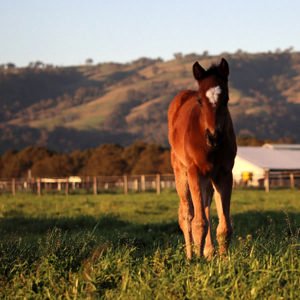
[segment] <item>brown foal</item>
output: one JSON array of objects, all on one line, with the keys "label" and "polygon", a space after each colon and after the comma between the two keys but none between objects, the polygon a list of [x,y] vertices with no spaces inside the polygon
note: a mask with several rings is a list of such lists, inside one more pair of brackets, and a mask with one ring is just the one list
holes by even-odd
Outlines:
[{"label": "brown foal", "polygon": [[219,65],[213,65],[207,70],[201,67],[197,61],[193,66],[193,73],[199,87],[198,91],[186,90],[179,93],[170,104],[168,113],[169,133],[169,141],[172,149],[171,156],[176,182],[177,191],[180,198],[179,213],[179,224],[185,237],[187,258],[191,259],[194,251],[198,256],[210,257],[215,249],[212,237],[210,218],[210,207],[214,190],[219,223],[217,229],[217,237],[219,245],[219,251],[221,255],[226,254],[230,241],[232,233],[230,214],[230,203],[232,188],[232,170],[236,153],[236,140],[232,122],[228,107],[228,85],[229,67],[226,60],[222,59]]}]

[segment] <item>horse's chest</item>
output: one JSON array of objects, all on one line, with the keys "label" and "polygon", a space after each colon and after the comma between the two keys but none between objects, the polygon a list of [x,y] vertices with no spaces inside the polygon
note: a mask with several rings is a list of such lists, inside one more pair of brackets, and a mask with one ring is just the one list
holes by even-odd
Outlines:
[{"label": "horse's chest", "polygon": [[194,142],[195,143],[186,143],[185,146],[185,156],[186,164],[187,166],[196,165],[198,169],[201,173],[206,174],[207,172],[211,172],[214,166],[214,161],[210,159],[207,153],[202,145]]},{"label": "horse's chest", "polygon": [[205,147],[201,144],[193,143],[188,146],[188,144],[185,150],[187,166],[192,165],[196,165],[200,173],[205,175],[209,173],[212,174],[217,172],[220,168],[224,169],[228,169],[232,168],[232,160],[224,154],[226,153],[225,149],[221,149],[216,151],[207,151]]}]

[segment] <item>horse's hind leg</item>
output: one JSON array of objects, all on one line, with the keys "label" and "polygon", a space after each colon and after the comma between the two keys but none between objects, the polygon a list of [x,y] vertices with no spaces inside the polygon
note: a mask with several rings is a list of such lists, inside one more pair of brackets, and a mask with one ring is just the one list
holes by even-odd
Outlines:
[{"label": "horse's hind leg", "polygon": [[193,206],[190,194],[187,178],[186,168],[177,158],[173,152],[171,156],[172,160],[172,164],[175,175],[176,185],[177,192],[180,198],[180,202],[178,214],[179,222],[180,227],[183,232],[185,238],[187,258],[190,259],[192,258],[192,244],[193,242],[192,237],[192,233],[191,222],[193,218]]},{"label": "horse's hind leg", "polygon": [[216,180],[214,180],[215,196],[216,205],[218,214],[219,222],[217,229],[217,237],[219,245],[219,251],[221,256],[227,253],[233,230],[231,225],[230,212],[230,204],[232,188],[232,174],[233,173],[229,172],[224,174],[220,174]]}]

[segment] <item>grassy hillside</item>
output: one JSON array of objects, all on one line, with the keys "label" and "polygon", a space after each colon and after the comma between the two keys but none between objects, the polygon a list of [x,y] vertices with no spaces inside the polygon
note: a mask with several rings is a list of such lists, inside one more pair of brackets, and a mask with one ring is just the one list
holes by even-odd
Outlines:
[{"label": "grassy hillside", "polygon": [[[189,54],[170,61],[166,61],[143,58],[128,64],[107,63],[90,66],[83,66],[64,68],[53,67],[0,70],[0,105],[1,127],[0,144],[2,153],[11,148],[21,148],[35,144],[52,147],[60,152],[68,152],[81,148],[95,147],[104,142],[115,142],[127,145],[136,140],[143,140],[167,145],[167,109],[171,100],[181,89],[197,89],[191,70],[193,64],[197,59],[206,68],[213,62],[218,62],[220,58]],[[237,134],[267,139],[291,138],[299,143],[300,81],[300,53],[286,52],[277,53],[251,54],[244,53],[224,54],[230,65],[230,107]]]}]

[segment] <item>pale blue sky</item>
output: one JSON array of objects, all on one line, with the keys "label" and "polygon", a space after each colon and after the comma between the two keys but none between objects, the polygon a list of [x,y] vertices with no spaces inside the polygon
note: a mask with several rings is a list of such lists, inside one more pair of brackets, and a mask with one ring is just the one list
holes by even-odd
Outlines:
[{"label": "pale blue sky", "polygon": [[230,0],[208,0],[204,1],[180,0],[97,0],[0,0],[0,63],[14,62],[17,66],[27,66],[29,62],[40,61],[57,65],[73,65],[84,64],[87,58],[92,58],[95,63],[112,61],[117,62],[129,62],[141,57],[162,58],[166,60],[172,59],[174,53],[179,52],[186,54],[194,52],[199,54],[206,50],[213,54],[219,54],[223,52],[235,53],[238,48],[248,52],[261,52],[274,51],[278,48],[283,50],[293,46],[295,51],[300,51],[300,0],[283,0],[250,0],[246,1]]}]

